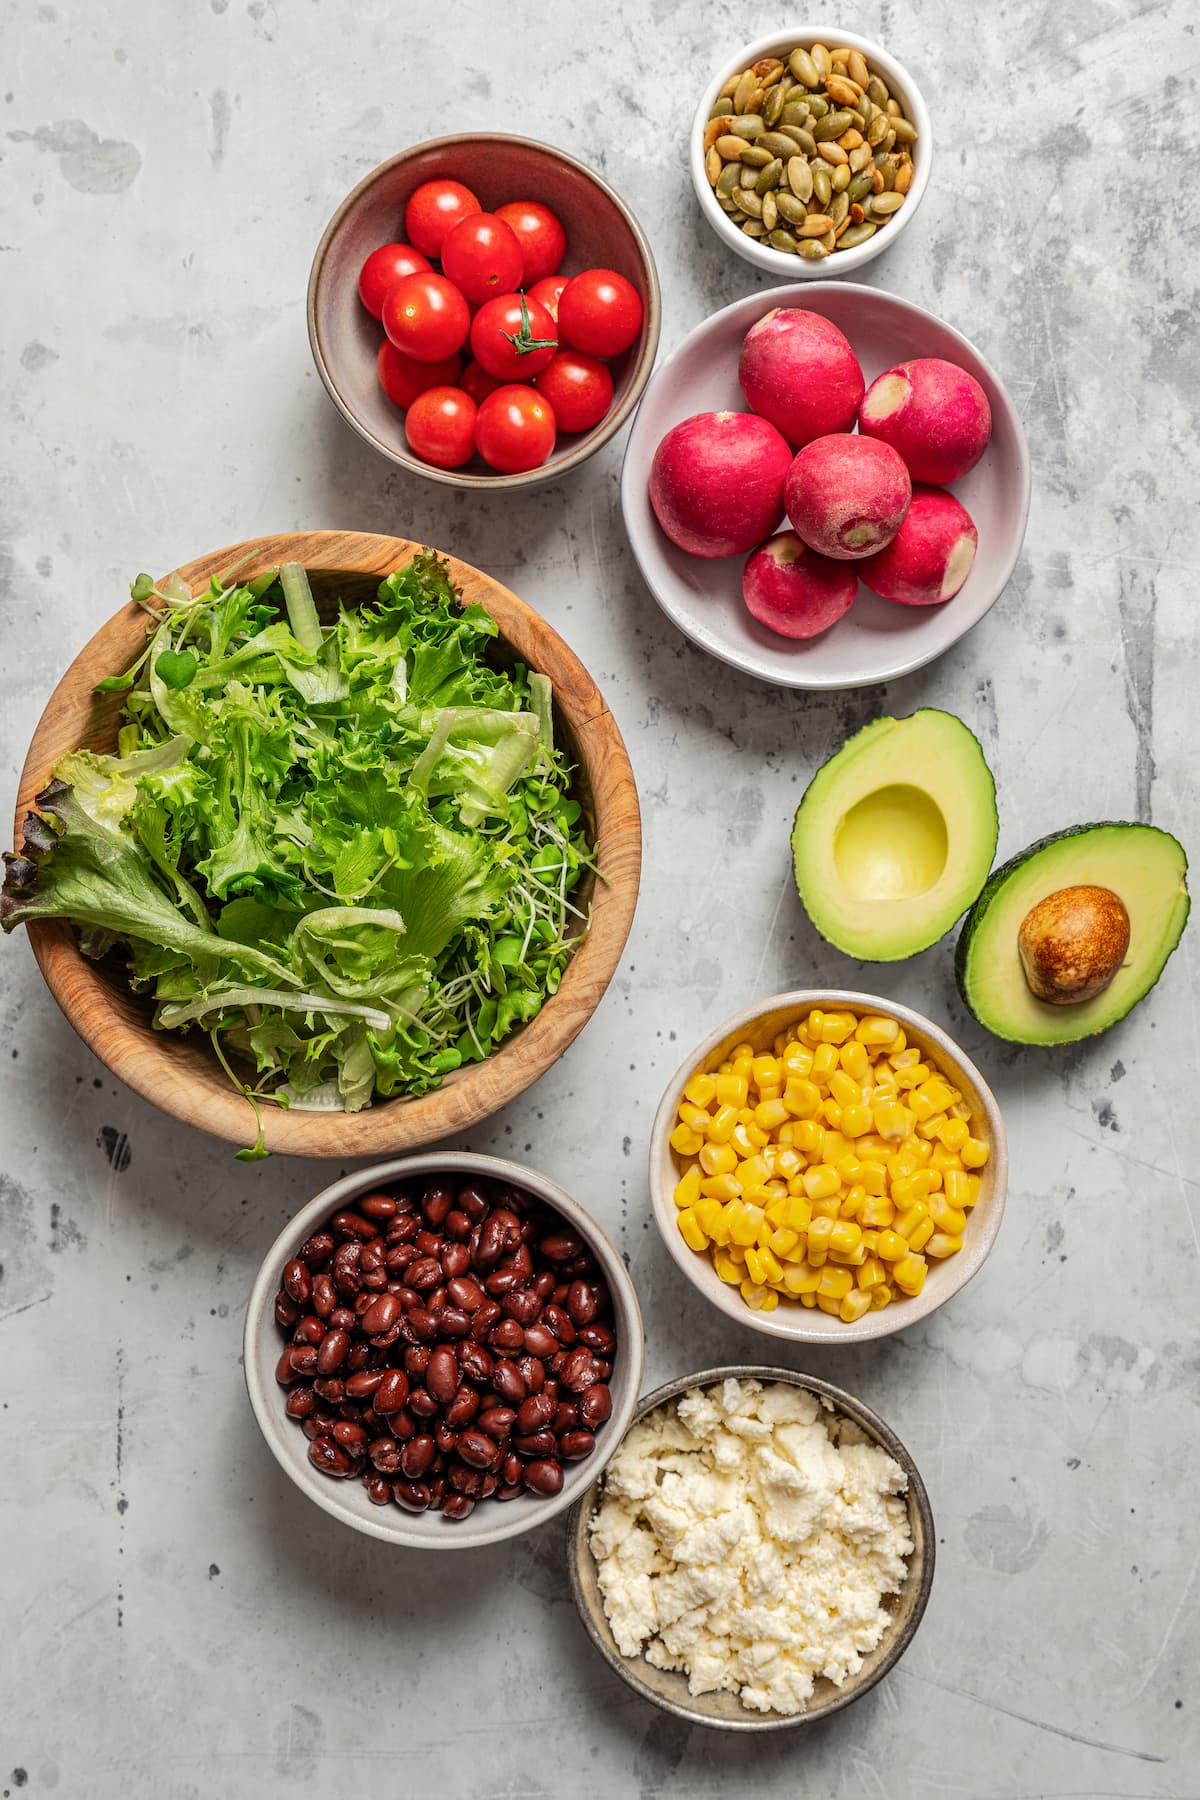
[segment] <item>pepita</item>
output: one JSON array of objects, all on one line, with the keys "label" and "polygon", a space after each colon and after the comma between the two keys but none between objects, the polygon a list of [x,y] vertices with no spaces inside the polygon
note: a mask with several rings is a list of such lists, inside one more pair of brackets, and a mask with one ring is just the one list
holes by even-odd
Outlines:
[{"label": "pepita", "polygon": [[865,217],[865,212],[863,206],[857,203],[852,203],[849,209],[849,216],[852,224],[856,224],[862,222]]},{"label": "pepita", "polygon": [[739,188],[752,192],[756,192],[758,187],[758,169],[742,166],[740,174]]},{"label": "pepita", "polygon": [[877,108],[884,109],[890,96],[887,86],[878,75],[872,74],[866,85],[868,96]]},{"label": "pepita", "polygon": [[812,56],[805,49],[797,47],[791,54],[788,60],[788,67],[798,82],[811,90],[820,85],[821,77],[820,72]]},{"label": "pepita", "polygon": [[841,107],[854,107],[861,95],[861,89],[843,76],[831,75],[826,84],[826,93]]},{"label": "pepita", "polygon": [[901,165],[896,174],[893,192],[900,194],[907,194],[912,184],[915,174],[914,164],[909,160]]},{"label": "pepita", "polygon": [[729,115],[730,111],[727,101],[723,98],[718,98],[710,109],[709,117],[710,121]]},{"label": "pepita", "polygon": [[824,245],[826,249],[831,251],[835,248],[836,240],[836,231],[832,229],[822,237],[814,241],[819,242]]},{"label": "pepita", "polygon": [[729,78],[720,90],[720,97],[725,98],[732,98],[741,78],[741,71]]},{"label": "pepita", "polygon": [[724,197],[731,197],[736,187],[740,185],[742,177],[742,166],[738,163],[730,163],[723,168],[719,176],[716,186],[718,195]]},{"label": "pepita", "polygon": [[810,132],[799,126],[781,126],[780,133],[789,137],[797,147],[804,151],[807,156],[815,155],[816,148],[815,141]]},{"label": "pepita", "polygon": [[811,117],[815,120],[824,117],[830,109],[827,101],[819,95],[811,95],[808,104]]},{"label": "pepita", "polygon": [[886,192],[872,198],[870,202],[870,215],[874,218],[884,218],[898,211],[903,205],[905,201],[904,193]]},{"label": "pepita", "polygon": [[915,126],[907,119],[901,116],[891,118],[891,128],[895,135],[895,141],[908,145],[916,141],[918,134]]},{"label": "pepita", "polygon": [[830,165],[848,165],[848,154],[837,142],[828,142],[822,141],[817,144],[817,155]]},{"label": "pepita", "polygon": [[784,165],[781,159],[775,158],[759,170],[758,178],[755,184],[755,189],[760,195],[777,188],[782,178]]},{"label": "pepita", "polygon": [[851,222],[847,216],[835,229],[834,235],[835,241],[835,246],[849,228]]},{"label": "pepita", "polygon": [[762,238],[766,233],[766,229],[761,220],[747,219],[741,224],[741,229],[744,234],[753,238]]},{"label": "pepita", "polygon": [[756,141],[757,147],[773,156],[789,157],[793,152],[793,143],[789,135],[771,131],[763,133]]},{"label": "pepita", "polygon": [[710,184],[715,186],[724,165],[715,145],[706,152],[705,162],[706,174]]},{"label": "pepita", "polygon": [[718,204],[724,212],[731,216],[735,214],[742,218],[741,210],[731,196],[725,195],[717,195]]},{"label": "pepita", "polygon": [[808,95],[808,90],[803,84],[795,83],[787,88],[785,95],[785,104],[802,104],[806,102]]},{"label": "pepita", "polygon": [[789,103],[784,106],[778,122],[781,126],[806,127],[810,116],[808,105],[800,103]]},{"label": "pepita", "polygon": [[812,196],[814,185],[814,174],[808,163],[802,157],[792,157],[787,164],[787,179],[792,192],[799,202],[807,202]]},{"label": "pepita", "polygon": [[836,140],[848,153],[862,146],[864,142],[862,134],[852,125]]},{"label": "pepita", "polygon": [[747,146],[747,140],[727,132],[716,138],[714,146],[724,161],[734,161],[740,158],[743,151]]},{"label": "pepita", "polygon": [[850,204],[848,197],[845,192],[835,193],[831,202],[828,216],[833,222],[835,226],[841,225],[847,218]]},{"label": "pepita", "polygon": [[732,123],[732,117],[727,113],[709,121],[705,128],[703,142],[705,151],[723,135],[727,133]]},{"label": "pepita", "polygon": [[828,114],[821,118],[813,129],[813,135],[819,146],[823,142],[835,140],[848,128],[850,122],[848,114],[842,109]]},{"label": "pepita", "polygon": [[861,90],[866,89],[870,79],[870,74],[867,63],[861,52],[856,49],[851,49],[847,61],[849,75],[858,85]]},{"label": "pepita", "polygon": [[740,161],[745,166],[755,168],[761,168],[769,164],[772,159],[771,153],[758,143],[749,143],[742,140],[733,140],[740,144]]},{"label": "pepita", "polygon": [[780,188],[774,196],[779,216],[792,225],[799,225],[807,215],[804,202],[788,189]]},{"label": "pepita", "polygon": [[851,171],[847,162],[832,169],[831,185],[834,193],[844,192],[848,187],[851,177]]},{"label": "pepita", "polygon": [[868,126],[866,135],[868,145],[875,146],[881,144],[889,129],[887,114],[881,111],[873,117]]},{"label": "pepita", "polygon": [[775,249],[795,252],[798,246],[798,239],[789,229],[778,227],[769,234],[768,241]]},{"label": "pepita", "polygon": [[733,94],[734,108],[735,114],[746,115],[752,111],[749,102],[759,86],[753,71],[748,69],[741,76]]},{"label": "pepita", "polygon": [[757,139],[764,129],[763,121],[760,115],[739,115],[732,118],[729,128],[731,134],[751,141]]},{"label": "pepita", "polygon": [[777,81],[768,91],[764,99],[763,108],[763,114],[764,122],[768,128],[773,128],[779,120],[784,109],[784,96],[782,88]]},{"label": "pepita", "polygon": [[762,203],[757,194],[744,187],[740,187],[734,191],[733,197],[742,211],[750,217],[761,218],[762,208]]},{"label": "pepita", "polygon": [[862,171],[870,166],[872,161],[872,152],[869,144],[863,143],[851,150],[849,157],[849,165],[855,176],[859,175]]},{"label": "pepita", "polygon": [[855,175],[849,184],[846,191],[852,203],[862,200],[865,196],[873,191],[873,171],[865,171]]},{"label": "pepita", "polygon": [[826,78],[831,71],[832,61],[828,48],[820,43],[816,43],[811,46],[809,53],[812,62],[822,80]]},{"label": "pepita", "polygon": [[820,163],[812,166],[812,177],[814,193],[823,205],[828,205],[832,195],[832,185],[831,172],[828,166]]},{"label": "pepita", "polygon": [[767,233],[775,229],[778,224],[779,216],[775,195],[769,191],[762,195],[761,223]]},{"label": "pepita", "polygon": [[797,253],[806,260],[819,260],[824,258],[829,254],[826,249],[818,240],[807,240],[797,245]]},{"label": "pepita", "polygon": [[822,238],[833,229],[833,223],[830,217],[823,214],[808,215],[797,227],[797,232],[800,238]]},{"label": "pepita", "polygon": [[868,240],[875,232],[877,228],[874,222],[868,221],[851,224],[842,236],[839,246],[840,250],[848,250]]}]

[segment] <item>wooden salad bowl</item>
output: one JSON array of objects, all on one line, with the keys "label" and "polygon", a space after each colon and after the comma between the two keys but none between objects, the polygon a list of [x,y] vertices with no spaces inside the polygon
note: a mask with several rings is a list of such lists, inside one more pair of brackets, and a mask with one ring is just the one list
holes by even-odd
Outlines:
[{"label": "wooden salad bowl", "polygon": [[[263,1108],[267,1150],[290,1155],[343,1158],[409,1151],[462,1132],[522,1093],[564,1052],[591,1017],[617,967],[632,921],[638,892],[641,850],[639,801],[627,751],[603,697],[583,665],[548,623],[500,583],[465,562],[446,556],[452,578],[467,601],[481,604],[498,625],[497,659],[521,660],[553,683],[556,736],[576,768],[574,792],[585,812],[599,877],[588,876],[577,892],[590,915],[556,993],[483,1062],[463,1066],[426,1096],[385,1099],[353,1114]],[[37,920],[26,926],[34,954],[54,998],[77,1033],[112,1073],[163,1111],[231,1143],[251,1144],[256,1133],[250,1104],[230,1083],[202,1035],[153,1029],[151,1002],[132,993],[115,958],[96,963],[81,954],[73,928],[61,920]],[[78,748],[114,751],[123,695],[93,695],[96,681],[125,669],[145,645],[147,614],[131,600],[98,631],[63,675],[37,726],[22,773],[15,818],[15,842],[19,848],[25,818],[59,758]],[[323,531],[256,538],[202,556],[176,571],[195,593],[235,567],[241,581],[289,561],[304,565],[321,611],[371,600],[381,579],[424,547],[407,539],[360,533]]]}]

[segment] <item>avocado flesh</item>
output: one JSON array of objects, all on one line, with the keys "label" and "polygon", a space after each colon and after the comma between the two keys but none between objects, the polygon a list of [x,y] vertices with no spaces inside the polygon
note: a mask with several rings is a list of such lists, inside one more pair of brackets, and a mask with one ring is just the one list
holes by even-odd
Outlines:
[{"label": "avocado flesh", "polygon": [[[1186,887],[1187,857],[1175,837],[1148,825],[1107,822],[1076,828],[1039,841],[994,872],[965,922],[956,953],[956,970],[961,996],[976,1019],[996,1036],[1014,1042],[1044,1046],[1068,1043],[1102,1032],[1120,1020],[1153,988],[1182,933],[1190,905]],[[1130,918],[1130,940],[1124,962],[1110,983],[1090,999],[1074,1004],[1052,1004],[1036,999],[1026,983],[1017,947],[1022,920],[1038,902],[1064,888],[1085,885],[1107,887],[1123,901]]]},{"label": "avocado flesh", "polygon": [[852,738],[816,773],[797,809],[791,840],[795,878],[799,895],[816,929],[837,948],[861,961],[896,961],[918,953],[941,938],[981,892],[995,851],[997,830],[994,783],[977,739],[956,716],[933,709],[923,709],[904,719],[876,719]]}]

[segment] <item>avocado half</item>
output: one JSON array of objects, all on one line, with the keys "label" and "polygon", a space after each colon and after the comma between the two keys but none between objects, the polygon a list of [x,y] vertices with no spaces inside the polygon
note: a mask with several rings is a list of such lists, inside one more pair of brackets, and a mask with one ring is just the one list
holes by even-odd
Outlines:
[{"label": "avocado half", "polygon": [[923,709],[906,718],[881,717],[859,731],[815,774],[797,809],[790,841],[797,891],[814,926],[833,946],[860,960],[885,962],[907,958],[938,941],[981,893],[995,852],[998,830],[994,782],[978,740],[960,719],[941,710]]},{"label": "avocado half", "polygon": [[[1180,843],[1167,832],[1145,824],[1102,822],[1074,827],[1043,838],[1001,866],[991,876],[964,923],[956,948],[956,976],[963,1000],[977,1021],[999,1038],[1043,1047],[1068,1043],[1103,1032],[1126,1016],[1157,982],[1182,933],[1191,906],[1186,885],[1187,857]],[[1107,987],[1077,1004],[1052,1004],[1036,998],[1026,983],[1018,949],[1018,932],[1028,912],[1047,896],[1077,885],[1107,888],[1123,902],[1130,919],[1129,945],[1122,964]]]}]

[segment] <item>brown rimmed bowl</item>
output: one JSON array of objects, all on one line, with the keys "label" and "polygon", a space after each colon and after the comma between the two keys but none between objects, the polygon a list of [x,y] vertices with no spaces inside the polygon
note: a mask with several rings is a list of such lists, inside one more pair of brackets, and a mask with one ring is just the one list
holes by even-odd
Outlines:
[{"label": "brown rimmed bowl", "polygon": [[[463,133],[412,146],[385,161],[361,180],[336,210],[318,245],[309,279],[307,306],[309,338],[317,370],[334,404],[359,435],[390,461],[429,480],[471,491],[533,488],[571,473],[615,435],[635,408],[652,370],[660,329],[660,292],[653,255],[643,230],[625,203],[599,176],[565,152],[522,137],[493,133]],[[460,470],[438,469],[414,456],[407,445],[403,413],[386,397],[377,379],[376,360],[383,329],[361,304],[357,290],[358,273],[367,256],[380,245],[401,239],[406,202],[418,184],[443,177],[461,181],[476,193],[486,211],[513,200],[543,201],[561,220],[568,239],[562,272],[569,275],[593,267],[612,268],[632,282],[643,300],[642,332],[630,349],[611,362],[615,396],[607,416],[588,433],[562,434],[549,460],[537,469],[510,475],[494,473],[477,458]]]},{"label": "brown rimmed bowl", "polygon": [[[584,810],[600,879],[589,876],[578,890],[581,910],[591,909],[559,988],[530,1022],[517,1030],[486,1060],[452,1072],[442,1086],[419,1098],[393,1098],[354,1114],[264,1108],[265,1144],[272,1153],[341,1158],[409,1151],[465,1130],[523,1092],[560,1056],[589,1020],[617,966],[632,922],[640,873],[640,821],[636,786],[621,736],[600,692],[577,657],[546,621],[493,578],[449,556],[450,573],[466,601],[481,604],[499,626],[496,661],[519,661],[547,675],[553,683],[556,737],[576,768],[574,792]],[[74,930],[62,921],[34,921],[28,937],[48,986],[70,1024],[111,1072],[165,1112],[232,1143],[251,1144],[256,1131],[249,1104],[230,1084],[203,1036],[154,1030],[150,1004],[132,993],[118,959],[94,962],[81,955]],[[62,676],[35,731],[19,786],[14,832],[19,845],[24,819],[58,759],[79,747],[110,753],[115,748],[122,695],[94,696],[96,681],[127,668],[146,643],[146,614],[131,601],[102,627]],[[337,601],[358,605],[373,599],[381,579],[423,547],[406,539],[357,533],[315,532],[256,538],[203,556],[177,570],[194,593],[235,568],[241,581],[291,560],[306,567],[319,605],[330,616]]]},{"label": "brown rimmed bowl", "polygon": [[706,1370],[665,1384],[640,1401],[629,1422],[630,1427],[658,1407],[677,1400],[692,1389],[712,1387],[730,1378],[796,1386],[816,1395],[832,1414],[851,1423],[867,1440],[885,1450],[906,1473],[909,1523],[913,1547],[903,1588],[883,1602],[892,1614],[892,1624],[858,1673],[839,1686],[821,1676],[804,1711],[792,1715],[755,1713],[745,1708],[735,1694],[725,1691],[692,1696],[685,1673],[657,1669],[642,1656],[626,1657],[619,1651],[604,1610],[595,1561],[588,1542],[589,1526],[602,1494],[602,1471],[578,1500],[568,1522],[568,1562],[572,1593],[585,1630],[606,1662],[640,1697],[690,1723],[731,1731],[763,1732],[804,1725],[826,1718],[864,1695],[892,1669],[908,1647],[922,1619],[932,1585],[935,1562],[935,1539],[932,1513],[925,1484],[908,1450],[886,1423],[862,1401],[827,1381],[786,1368],[755,1365],[733,1365]]}]

